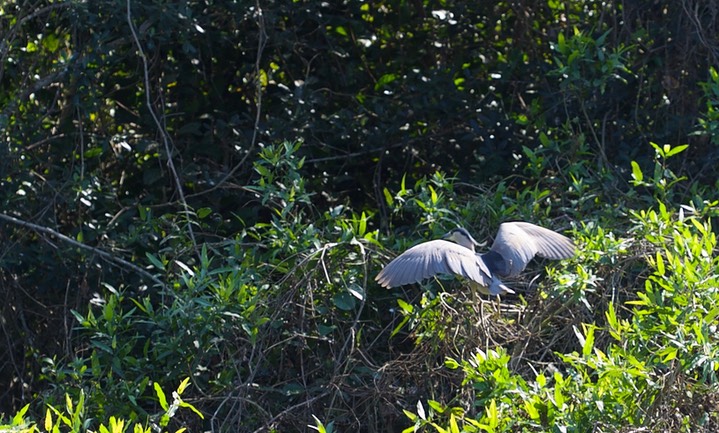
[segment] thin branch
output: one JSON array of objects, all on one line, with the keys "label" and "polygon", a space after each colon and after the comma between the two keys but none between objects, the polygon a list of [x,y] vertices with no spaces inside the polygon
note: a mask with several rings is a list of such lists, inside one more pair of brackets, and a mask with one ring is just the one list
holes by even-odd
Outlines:
[{"label": "thin branch", "polygon": [[127,21],[129,26],[136,46],[143,64],[144,81],[146,105],[161,136],[167,157],[167,164],[173,177],[178,193],[180,201],[184,209],[188,232],[196,250],[197,245],[194,233],[190,219],[190,210],[184,195],[182,184],[174,164],[169,138],[167,132],[155,111],[151,99],[151,95],[148,62],[132,20],[131,7],[131,0],[127,0]]},{"label": "thin branch", "polygon": [[19,219],[0,212],[0,219],[32,230],[42,234],[53,236],[64,242],[93,253],[115,264],[123,266],[152,281],[162,288],[166,288],[165,283],[155,276],[151,274],[142,268],[134,264],[101,249],[84,244],[47,227],[42,226]]}]

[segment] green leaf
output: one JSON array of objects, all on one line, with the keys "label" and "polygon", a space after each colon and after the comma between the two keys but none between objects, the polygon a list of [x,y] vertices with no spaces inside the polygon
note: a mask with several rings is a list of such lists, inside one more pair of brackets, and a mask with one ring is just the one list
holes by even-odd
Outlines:
[{"label": "green leaf", "polygon": [[459,362],[452,358],[447,358],[445,361],[445,366],[450,369],[457,369],[459,366]]},{"label": "green leaf", "polygon": [[112,348],[108,345],[102,342],[98,341],[91,341],[90,344],[93,347],[95,347],[106,353],[110,354],[114,353],[113,352]]},{"label": "green leaf", "polygon": [[683,145],[681,145],[673,147],[673,148],[669,145],[665,145],[665,150],[666,154],[665,157],[667,158],[682,152],[683,151],[689,147],[688,143]]},{"label": "green leaf", "polygon": [[179,395],[181,395],[187,387],[189,384],[190,378],[188,377],[186,377],[180,384],[177,389],[178,396]]},{"label": "green leaf", "polygon": [[632,178],[637,182],[642,182],[643,180],[643,173],[639,165],[636,161],[631,161],[632,171]]},{"label": "green leaf", "polygon": [[394,199],[389,190],[386,186],[383,190],[383,192],[387,205],[391,207],[393,205],[394,201]]},{"label": "green leaf", "polygon": [[149,252],[146,252],[146,256],[151,263],[154,267],[160,270],[165,271],[165,267],[163,263],[153,254]]},{"label": "green leaf", "polygon": [[499,419],[499,415],[495,399],[492,399],[490,403],[489,407],[485,408],[487,418],[489,418],[489,426],[494,430],[498,425]]},{"label": "green leaf", "polygon": [[617,317],[616,312],[613,305],[613,302],[610,302],[605,313],[607,324],[609,328],[609,332],[612,337],[621,342],[621,333],[622,329]]},{"label": "green leaf", "polygon": [[[554,391],[554,402],[557,408],[561,409],[562,411],[566,400],[564,395],[562,391],[562,387],[560,386],[556,386],[555,384]],[[555,374],[555,380],[556,382],[556,378],[557,374]]]},{"label": "green leaf", "polygon": [[652,146],[657,154],[663,157],[664,155],[662,147],[661,147],[657,144],[653,142],[649,142],[650,146]]},{"label": "green leaf", "polygon": [[428,205],[423,202],[418,198],[415,198],[414,201],[422,210],[428,213],[430,213],[430,209]]},{"label": "green leaf", "polygon": [[169,406],[164,392],[161,388],[160,384],[158,382],[154,382],[153,385],[160,404],[163,409],[163,410],[167,411],[169,408]]},{"label": "green leaf", "polygon": [[317,328],[319,335],[325,337],[329,335],[337,329],[336,325],[329,326],[321,324],[317,324]]},{"label": "green leaf", "polygon": [[[404,409],[403,410],[404,414],[410,419],[410,421],[414,422],[418,419],[417,415]],[[414,429],[413,427],[408,430],[413,431]]]},{"label": "green leaf", "polygon": [[69,394],[65,394],[65,398],[66,408],[67,413],[71,415],[75,413],[74,409],[74,405],[72,399]]},{"label": "green leaf", "polygon": [[76,310],[72,310],[71,308],[70,312],[75,318],[79,323],[84,325],[87,321],[84,316],[83,316],[78,312]]},{"label": "green leaf", "polygon": [[430,188],[431,198],[431,202],[434,204],[436,204],[438,200],[438,196],[434,188],[430,185],[428,185],[429,190]]},{"label": "green leaf", "polygon": [[212,209],[207,207],[204,207],[197,210],[197,215],[199,219],[203,219],[212,213]]},{"label": "green leaf", "polygon": [[361,237],[365,235],[367,227],[367,217],[364,211],[363,211],[360,218],[359,227],[357,235]]},{"label": "green leaf", "polygon": [[12,419],[12,425],[16,426],[19,425],[23,424],[24,420],[24,417],[28,410],[30,405],[29,403],[23,407],[20,411],[18,411]]},{"label": "green leaf", "polygon": [[409,314],[413,312],[414,311],[414,307],[412,305],[401,299],[397,299],[397,302],[400,308],[405,314]]},{"label": "green leaf", "polygon": [[398,75],[394,74],[390,73],[391,74],[386,74],[379,78],[377,82],[374,87],[376,91],[380,89],[386,85],[396,80]]},{"label": "green leaf", "polygon": [[662,256],[660,252],[656,252],[656,263],[657,273],[660,277],[665,275],[665,270],[664,261]]},{"label": "green leaf", "polygon": [[44,48],[53,53],[58,49],[60,45],[60,41],[58,37],[54,34],[46,34],[42,40],[42,44]]},{"label": "green leaf", "polygon": [[439,414],[440,414],[444,413],[445,409],[440,403],[434,400],[428,400],[428,404],[433,410]]},{"label": "green leaf", "polygon": [[583,326],[586,335],[586,339],[582,349],[583,356],[586,358],[590,355],[593,349],[594,345],[594,333],[595,327],[592,325]]},{"label": "green leaf", "polygon": [[535,420],[539,419],[540,415],[539,412],[536,407],[534,401],[525,400],[524,403],[524,407],[528,414],[531,419]]},{"label": "green leaf", "polygon": [[537,383],[540,387],[544,387],[546,384],[546,378],[543,373],[539,373],[536,377],[536,381]]},{"label": "green leaf", "polygon": [[677,348],[673,347],[669,347],[659,352],[663,355],[662,360],[663,363],[666,363],[676,358],[678,352]]},{"label": "green leaf", "polygon": [[182,407],[187,408],[191,410],[195,413],[202,419],[204,419],[204,415],[196,408],[191,404],[184,401],[181,401],[179,405]]},{"label": "green leaf", "polygon": [[404,316],[401,321],[397,324],[390,335],[392,337],[396,336],[403,327],[409,322],[410,318],[410,316]]},{"label": "green leaf", "polygon": [[561,32],[558,33],[557,42],[557,47],[559,52],[563,52],[566,48],[566,42],[564,34]]},{"label": "green leaf", "polygon": [[341,292],[333,296],[332,300],[334,305],[341,310],[350,311],[354,309],[356,304],[355,298],[347,292]]},{"label": "green leaf", "polygon": [[[51,410],[48,408],[46,409],[45,422],[45,428],[48,432],[52,431],[53,423]],[[19,425],[14,422],[12,423],[15,425]]]},{"label": "green leaf", "polygon": [[454,414],[451,414],[450,417],[450,432],[453,433],[460,433],[460,431],[455,417]]},{"label": "green leaf", "polygon": [[715,307],[711,310],[710,311],[704,319],[705,323],[713,323],[715,318],[719,315],[719,306]]},{"label": "green leaf", "polygon": [[[549,138],[544,132],[540,132],[539,137],[540,143],[545,147],[549,147],[551,143],[550,139]],[[522,146],[525,153],[529,151],[530,151],[526,146]]]}]

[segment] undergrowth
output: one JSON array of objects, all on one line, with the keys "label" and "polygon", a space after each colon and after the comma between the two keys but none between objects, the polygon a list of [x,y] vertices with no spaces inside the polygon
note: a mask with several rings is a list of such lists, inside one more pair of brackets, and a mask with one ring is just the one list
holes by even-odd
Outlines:
[{"label": "undergrowth", "polygon": [[[715,324],[718,313],[716,238],[710,225],[717,212],[717,202],[702,198],[698,189],[687,204],[672,205],[673,190],[684,182],[667,168],[665,161],[686,148],[657,147],[654,174],[646,177],[635,164],[630,188],[651,190],[655,202],[615,210],[616,224],[565,212],[567,199],[541,183],[518,191],[504,183],[481,193],[440,173],[409,186],[403,181],[398,190],[384,192],[389,213],[389,237],[377,230],[377,216],[368,211],[357,213],[344,204],[318,210],[303,182],[299,143],[265,147],[255,165],[259,178],[250,188],[267,210],[267,220],[246,228],[232,240],[203,244],[199,250],[177,255],[170,248],[147,254],[147,264],[172,284],[152,290],[106,286],[105,294],[96,293],[87,311],[74,311],[77,353],[73,360],[45,360],[45,378],[54,388],[38,401],[47,408],[46,429],[123,431],[133,424],[138,432],[152,425],[174,430],[198,423],[194,412],[173,410],[185,406],[204,414],[204,428],[220,431],[284,430],[299,425],[318,430],[384,431],[386,424],[405,431],[632,431],[713,431],[716,425],[718,351]],[[476,299],[453,277],[386,291],[371,280],[386,260],[421,239],[431,239],[459,224],[470,228],[479,238],[488,239],[499,223],[519,215],[573,236],[580,252],[573,258],[559,263],[531,265],[525,279],[511,282],[519,294],[501,299]],[[11,429],[33,431],[38,426],[24,417],[27,407],[6,424]],[[171,408],[159,392],[186,377]],[[183,390],[190,394],[186,403],[178,397]]]}]

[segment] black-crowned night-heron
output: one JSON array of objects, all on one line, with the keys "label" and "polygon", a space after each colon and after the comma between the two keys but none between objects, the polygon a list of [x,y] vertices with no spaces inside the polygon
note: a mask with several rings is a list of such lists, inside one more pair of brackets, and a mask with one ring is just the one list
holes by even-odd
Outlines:
[{"label": "black-crowned night-heron", "polygon": [[479,245],[465,228],[456,228],[447,233],[442,240],[433,240],[419,244],[407,250],[385,266],[375,279],[381,286],[389,288],[418,282],[438,274],[454,274],[467,278],[473,288],[487,295],[497,295],[514,292],[499,279],[517,277],[535,256],[557,260],[571,258],[575,253],[575,246],[569,238],[548,229],[527,222],[508,222],[500,225],[494,242],[489,252],[482,254],[475,253],[475,247]]}]

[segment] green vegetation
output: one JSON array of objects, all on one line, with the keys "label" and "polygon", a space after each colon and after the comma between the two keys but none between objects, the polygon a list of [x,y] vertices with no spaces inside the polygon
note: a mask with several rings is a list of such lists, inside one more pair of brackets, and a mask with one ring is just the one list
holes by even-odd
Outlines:
[{"label": "green vegetation", "polygon": [[[186,1],[182,2],[53,1],[23,2],[8,0],[0,5],[0,294],[4,300],[0,322],[0,430],[23,432],[275,431],[450,432],[714,432],[719,430],[719,262],[715,227],[719,211],[719,98],[717,0],[633,2],[457,2]],[[510,282],[519,295],[479,302],[457,278],[442,278],[388,291],[372,281],[382,265],[403,249],[462,224],[484,241],[506,220],[529,220],[574,237],[580,252],[569,261],[532,263],[526,279]]]}]

